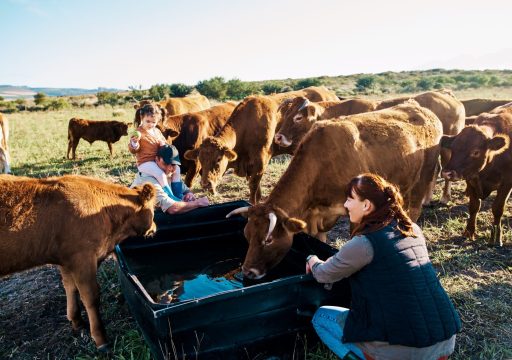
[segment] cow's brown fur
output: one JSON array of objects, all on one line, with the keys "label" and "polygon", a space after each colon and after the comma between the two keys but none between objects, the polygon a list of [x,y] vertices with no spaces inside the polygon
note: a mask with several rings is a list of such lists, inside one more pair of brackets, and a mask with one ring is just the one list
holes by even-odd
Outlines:
[{"label": "cow's brown fur", "polygon": [[215,191],[218,182],[228,167],[234,168],[237,176],[246,177],[249,183],[250,195],[250,203],[256,203],[261,197],[260,182],[268,162],[272,156],[277,154],[277,150],[272,145],[276,129],[279,125],[281,111],[285,110],[288,105],[280,106],[285,100],[301,95],[310,96],[314,99],[323,99],[329,96],[335,96],[326,89],[312,87],[293,92],[278,94],[270,96],[252,96],[245,99],[237,106],[220,132],[214,137],[210,136],[196,149],[187,151],[184,157],[190,160],[198,159],[201,165],[202,171],[201,184],[203,188]]},{"label": "cow's brown fur", "polygon": [[7,118],[2,114],[0,112],[0,174],[6,173],[10,173],[10,155],[8,146],[9,132],[9,126]]},{"label": "cow's brown fur", "polygon": [[167,116],[182,114],[191,112],[195,112],[203,110],[208,109],[211,105],[207,97],[200,94],[185,97],[177,98],[170,98],[159,102],[160,106],[166,109],[167,113]]},{"label": "cow's brown fur", "polygon": [[296,97],[292,102],[284,114],[280,129],[275,137],[275,143],[285,148],[287,153],[293,154],[301,140],[317,120],[323,120],[335,118],[341,116],[356,114],[375,110],[377,103],[371,100],[359,99],[349,99],[341,101],[324,101],[316,103],[310,101],[304,97]]},{"label": "cow's brown fur", "polygon": [[236,105],[234,102],[226,102],[198,112],[192,112],[184,114],[169,116],[164,120],[164,126],[167,134],[175,138],[171,141],[176,147],[181,157],[181,173],[186,173],[185,184],[191,188],[192,182],[199,172],[201,168],[199,161],[183,158],[183,154],[188,150],[198,148],[206,137],[214,135],[220,131],[232,113]]},{"label": "cow's brown fur", "polygon": [[452,152],[452,157],[443,172],[443,176],[452,180],[465,179],[467,184],[466,192],[469,197],[469,216],[464,234],[467,238],[474,239],[476,230],[476,218],[481,206],[481,201],[489,196],[492,191],[497,190],[497,194],[492,207],[494,221],[489,243],[502,245],[502,236],[501,219],[504,211],[504,207],[512,188],[512,149],[509,144],[512,136],[512,115],[507,108],[502,111],[495,114],[486,113],[482,114],[474,121],[473,125],[466,126],[457,136],[450,137],[444,136],[441,141],[442,146],[449,147]]},{"label": "cow's brown fur", "polygon": [[122,136],[127,135],[128,124],[118,121],[108,121],[110,120],[100,121],[88,120],[76,118],[69,119],[68,130],[68,141],[67,158],[70,159],[70,151],[72,154],[72,159],[76,159],[76,149],[81,138],[91,143],[98,140],[107,142],[111,157],[113,153],[112,143],[118,142]]},{"label": "cow's brown fur", "polygon": [[506,104],[512,101],[512,100],[503,100],[483,99],[477,98],[479,99],[474,99],[462,100],[465,110],[466,116],[470,117],[471,116],[479,115],[485,112],[489,112],[495,108],[502,105]]},{"label": "cow's brown fur", "polygon": [[[413,97],[420,105],[432,111],[440,120],[443,126],[443,135],[456,135],[462,130],[465,125],[465,110],[463,105],[450,90],[442,89],[443,90],[431,91],[422,93]],[[382,109],[399,104],[407,100],[412,97],[404,97],[389,100],[381,101],[376,109]],[[451,197],[451,191],[450,182],[446,179],[442,196],[439,202],[447,204]],[[441,164],[443,168],[448,162],[450,158],[450,150],[445,148],[441,150]]]},{"label": "cow's brown fur", "polygon": [[[339,216],[347,213],[343,205],[345,201],[345,187],[352,177],[364,172],[374,172],[398,185],[404,197],[405,206],[414,221],[419,217],[423,198],[429,191],[437,171],[439,151],[439,141],[442,135],[442,126],[435,114],[412,101],[389,109],[317,122],[304,138],[296,152],[288,168],[278,182],[266,201],[248,209],[248,222],[245,228],[245,234],[249,242],[249,248],[243,267],[247,276],[260,277],[270,268],[279,263],[290,247],[294,233],[304,230],[313,235],[318,235],[327,231],[333,226]],[[277,215],[277,224],[268,238],[269,215],[272,211]]]},{"label": "cow's brown fur", "polygon": [[38,179],[0,175],[0,272],[0,276],[47,264],[59,265],[67,298],[67,316],[75,330],[84,325],[78,303],[78,293],[86,309],[89,320],[91,334],[98,348],[106,345],[107,341],[99,310],[99,290],[96,280],[97,265],[114,250],[115,245],[128,237],[148,234],[156,230],[153,220],[155,197],[155,189],[149,184],[134,189],[83,176],[68,176]]}]

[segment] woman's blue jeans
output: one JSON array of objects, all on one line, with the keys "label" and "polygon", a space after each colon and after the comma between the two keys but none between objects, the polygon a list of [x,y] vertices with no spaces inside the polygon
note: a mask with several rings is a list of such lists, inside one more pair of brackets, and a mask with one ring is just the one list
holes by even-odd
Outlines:
[{"label": "woman's blue jeans", "polygon": [[344,325],[349,312],[349,309],[341,307],[329,306],[322,306],[316,311],[312,320],[313,327],[320,338],[325,345],[339,357],[342,359],[351,351],[356,355],[362,359],[365,359],[363,352],[353,343],[342,343],[343,331]]}]

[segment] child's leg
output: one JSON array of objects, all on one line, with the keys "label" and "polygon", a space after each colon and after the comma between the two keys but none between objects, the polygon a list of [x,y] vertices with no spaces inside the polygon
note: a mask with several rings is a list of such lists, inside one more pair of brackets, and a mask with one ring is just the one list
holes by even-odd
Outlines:
[{"label": "child's leg", "polygon": [[143,173],[145,173],[152,176],[156,178],[159,183],[162,187],[163,188],[167,186],[168,188],[169,184],[166,175],[163,170],[159,168],[155,161],[149,161],[143,163],[138,166],[138,170]]}]

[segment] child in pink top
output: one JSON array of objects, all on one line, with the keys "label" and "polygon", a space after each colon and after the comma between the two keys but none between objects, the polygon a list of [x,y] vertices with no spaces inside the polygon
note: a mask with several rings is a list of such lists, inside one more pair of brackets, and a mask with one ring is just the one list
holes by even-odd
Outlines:
[{"label": "child in pink top", "polygon": [[148,174],[156,178],[163,189],[173,200],[181,201],[173,194],[166,175],[158,166],[155,161],[155,158],[159,148],[166,144],[166,140],[161,131],[156,126],[161,117],[160,112],[156,105],[152,104],[146,104],[140,109],[141,125],[136,129],[140,132],[140,136],[136,135],[131,136],[128,147],[130,152],[136,155],[136,161],[138,170],[142,173]]}]

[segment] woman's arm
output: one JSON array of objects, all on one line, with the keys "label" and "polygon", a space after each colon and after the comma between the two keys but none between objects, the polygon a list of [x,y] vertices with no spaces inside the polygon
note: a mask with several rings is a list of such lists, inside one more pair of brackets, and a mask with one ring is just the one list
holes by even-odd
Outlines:
[{"label": "woman's arm", "polygon": [[349,276],[358,271],[373,260],[373,249],[370,242],[365,236],[356,236],[349,241],[334,255],[324,262],[314,255],[308,260],[307,265],[311,271],[316,280],[321,283],[333,283]]}]

